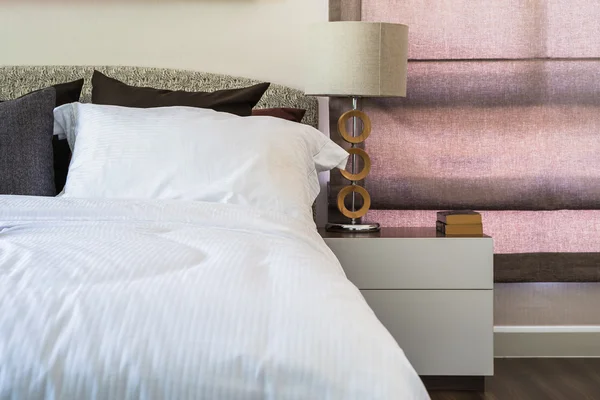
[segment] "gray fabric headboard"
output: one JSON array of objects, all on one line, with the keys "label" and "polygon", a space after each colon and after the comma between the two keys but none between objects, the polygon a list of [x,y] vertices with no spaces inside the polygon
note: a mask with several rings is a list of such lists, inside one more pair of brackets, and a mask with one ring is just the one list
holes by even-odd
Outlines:
[{"label": "gray fabric headboard", "polygon": [[[193,71],[161,68],[154,68],[119,66],[0,66],[0,100],[11,99],[25,94],[32,91],[58,83],[73,81],[81,78],[85,78],[81,102],[89,102],[91,97],[91,76],[94,68],[109,76],[134,86],[145,86],[175,90],[200,91],[211,91],[249,86],[262,81],[238,77]],[[318,107],[316,98],[305,96],[302,91],[277,84],[272,84],[259,103],[257,108],[286,107],[302,108],[307,110],[303,122],[316,128],[318,123]]]}]

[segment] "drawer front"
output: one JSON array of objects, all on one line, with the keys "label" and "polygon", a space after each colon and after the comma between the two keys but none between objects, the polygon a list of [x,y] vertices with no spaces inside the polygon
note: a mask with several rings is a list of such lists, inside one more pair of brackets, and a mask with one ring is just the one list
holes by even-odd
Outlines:
[{"label": "drawer front", "polygon": [[491,238],[404,238],[400,239],[392,238],[325,238],[326,242],[338,258],[349,279],[360,289],[493,289],[493,243]]},{"label": "drawer front", "polygon": [[493,290],[476,290],[472,291],[454,290],[445,291],[435,290],[404,290],[400,291],[390,290],[364,290],[363,295],[379,319],[394,337],[419,375],[462,375],[473,376],[493,374]]}]

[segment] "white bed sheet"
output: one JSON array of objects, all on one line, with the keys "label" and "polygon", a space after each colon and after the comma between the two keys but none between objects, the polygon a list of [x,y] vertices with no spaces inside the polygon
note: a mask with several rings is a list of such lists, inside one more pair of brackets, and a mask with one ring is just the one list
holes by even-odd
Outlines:
[{"label": "white bed sheet", "polygon": [[311,221],[291,220],[284,215],[233,205],[177,201],[100,200],[9,196],[0,196],[0,399],[274,399],[428,399],[424,386],[396,343],[370,310],[359,292],[346,278],[337,260],[318,235]]}]

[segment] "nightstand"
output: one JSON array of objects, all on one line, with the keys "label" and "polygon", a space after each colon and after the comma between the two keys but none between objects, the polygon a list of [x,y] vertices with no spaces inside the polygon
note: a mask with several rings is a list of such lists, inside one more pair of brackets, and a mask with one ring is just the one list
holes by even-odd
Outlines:
[{"label": "nightstand", "polygon": [[[483,389],[483,376],[493,375],[493,242],[491,237],[449,237],[439,236],[434,228],[382,228],[380,232],[369,234],[335,233],[321,230],[321,235],[339,260],[349,280],[357,286],[379,319],[395,338],[416,370],[426,383],[444,388],[449,385],[456,389]],[[445,384],[444,377],[453,377]]]}]

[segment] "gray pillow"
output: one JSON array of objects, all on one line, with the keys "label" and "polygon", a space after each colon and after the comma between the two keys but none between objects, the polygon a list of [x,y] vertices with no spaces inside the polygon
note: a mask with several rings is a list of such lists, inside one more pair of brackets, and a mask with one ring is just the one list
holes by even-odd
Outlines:
[{"label": "gray pillow", "polygon": [[14,100],[4,102],[0,104],[0,194],[44,196],[54,196],[56,192],[54,182],[52,141],[53,137],[54,110],[56,92],[54,88],[48,88]]}]

